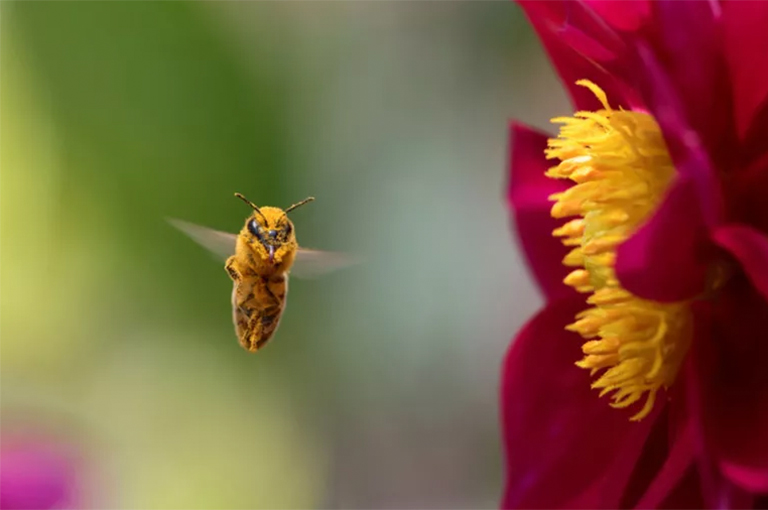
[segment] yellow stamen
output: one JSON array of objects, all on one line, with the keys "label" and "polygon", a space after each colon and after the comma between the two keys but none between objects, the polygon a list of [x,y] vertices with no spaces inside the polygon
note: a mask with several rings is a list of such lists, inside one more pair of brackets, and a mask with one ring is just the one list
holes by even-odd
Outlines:
[{"label": "yellow stamen", "polygon": [[562,126],[557,138],[549,140],[546,157],[561,161],[547,172],[548,177],[573,180],[574,186],[549,198],[555,202],[550,213],[556,218],[579,216],[552,232],[567,246],[575,246],[562,263],[576,268],[563,282],[579,291],[592,293],[587,302],[593,307],[577,315],[577,320],[565,329],[579,333],[586,341],[582,347],[584,358],[575,364],[594,373],[604,371],[591,386],[600,391],[600,396],[611,393],[612,407],[625,408],[646,398],[643,407],[629,419],[640,420],[651,412],[658,390],[673,383],[690,343],[691,335],[691,316],[688,302],[664,304],[638,298],[621,287],[614,273],[615,250],[658,206],[674,175],[674,168],[658,125],[650,114],[611,108],[605,92],[592,82],[581,80],[576,83],[591,90],[604,108],[595,112],[576,112],[574,116],[552,119]]}]

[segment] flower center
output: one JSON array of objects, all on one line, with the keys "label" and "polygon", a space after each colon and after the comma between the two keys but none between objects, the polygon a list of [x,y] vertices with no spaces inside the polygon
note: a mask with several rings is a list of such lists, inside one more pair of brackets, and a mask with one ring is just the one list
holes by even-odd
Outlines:
[{"label": "flower center", "polygon": [[592,307],[580,313],[566,329],[579,333],[587,341],[581,346],[585,357],[576,364],[599,375],[591,386],[600,390],[600,396],[611,393],[611,407],[625,408],[645,399],[644,405],[630,420],[640,420],[652,410],[658,390],[673,383],[690,343],[692,322],[688,303],[661,303],[640,299],[621,287],[613,269],[616,247],[647,219],[659,204],[675,173],[659,127],[653,117],[646,113],[612,109],[603,90],[585,79],[576,83],[589,88],[603,105],[603,109],[593,112],[576,112],[573,117],[554,118],[552,122],[562,124],[558,137],[548,141],[547,159],[559,159],[560,163],[548,170],[547,177],[569,179],[575,183],[570,189],[549,197],[556,202],[550,213],[556,218],[579,216],[553,232],[565,245],[575,247],[563,260],[564,265],[576,268],[563,281],[582,293],[593,293],[587,300]]}]

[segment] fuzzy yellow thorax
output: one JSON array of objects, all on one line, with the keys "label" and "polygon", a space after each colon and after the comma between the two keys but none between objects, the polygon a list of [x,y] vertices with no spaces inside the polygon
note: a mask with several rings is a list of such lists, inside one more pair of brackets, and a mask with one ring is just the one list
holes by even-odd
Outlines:
[{"label": "fuzzy yellow thorax", "polygon": [[593,112],[577,112],[571,117],[554,118],[553,122],[561,125],[558,137],[549,140],[546,156],[561,162],[548,170],[547,177],[568,179],[574,183],[567,191],[549,197],[555,202],[550,214],[556,218],[576,217],[552,233],[573,248],[563,260],[564,265],[576,268],[563,281],[578,291],[591,294],[587,301],[592,307],[579,313],[566,329],[579,333],[586,341],[582,347],[584,357],[576,364],[594,374],[601,372],[591,386],[600,390],[600,396],[611,393],[612,407],[625,408],[645,398],[644,405],[630,420],[640,420],[652,411],[658,389],[672,385],[691,339],[691,317],[688,303],[659,303],[638,298],[620,286],[613,269],[617,246],[648,218],[659,204],[674,175],[675,171],[658,125],[653,117],[646,113],[611,108],[603,90],[591,82],[582,79],[577,84],[591,89],[604,108]]}]

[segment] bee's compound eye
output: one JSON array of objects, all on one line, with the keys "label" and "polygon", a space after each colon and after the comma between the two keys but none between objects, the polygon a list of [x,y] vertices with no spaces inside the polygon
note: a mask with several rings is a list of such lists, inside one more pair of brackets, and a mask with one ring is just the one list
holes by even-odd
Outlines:
[{"label": "bee's compound eye", "polygon": [[288,223],[285,228],[285,232],[286,236],[290,236],[290,235],[292,231],[292,227],[290,223]]},{"label": "bee's compound eye", "polygon": [[251,219],[248,223],[248,229],[250,233],[258,238],[261,238],[260,230],[260,226],[258,224],[255,219]]}]

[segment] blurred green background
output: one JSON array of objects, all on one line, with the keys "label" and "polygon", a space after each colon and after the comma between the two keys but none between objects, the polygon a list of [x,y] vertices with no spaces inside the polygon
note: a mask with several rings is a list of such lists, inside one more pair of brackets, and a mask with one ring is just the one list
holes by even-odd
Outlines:
[{"label": "blurred green background", "polygon": [[[82,451],[83,507],[100,508],[496,508],[501,479],[501,456],[497,420],[498,369],[509,339],[540,302],[510,235],[504,199],[508,120],[514,117],[545,128],[549,117],[571,110],[534,37],[513,2],[2,2],[0,21],[0,167],[2,414],[4,434],[41,429]],[[256,356],[239,348],[231,325],[230,282],[220,263],[163,221],[169,215],[230,232],[239,229],[249,210],[231,195],[238,190],[259,204],[285,206],[313,194],[317,202],[292,214],[302,246],[353,253],[363,263],[315,281],[292,280],[288,308],[274,342]]]}]

